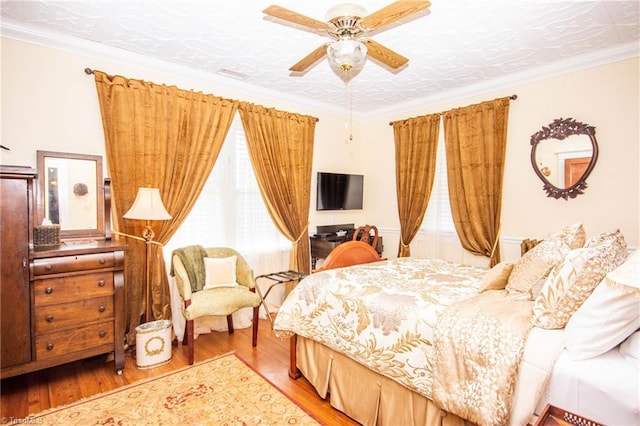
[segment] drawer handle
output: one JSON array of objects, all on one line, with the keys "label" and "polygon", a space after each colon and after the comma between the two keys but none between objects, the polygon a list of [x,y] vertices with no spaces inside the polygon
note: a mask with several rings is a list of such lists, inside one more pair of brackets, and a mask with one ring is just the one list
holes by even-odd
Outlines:
[{"label": "drawer handle", "polygon": [[49,287],[48,286],[45,290],[45,294],[52,294],[53,292],[53,288]]},{"label": "drawer handle", "polygon": [[44,267],[44,269],[48,271],[52,270],[53,266],[50,264],[46,264]]},{"label": "drawer handle", "polygon": [[99,337],[104,338],[107,334],[107,332],[103,330],[99,332]]},{"label": "drawer handle", "polygon": [[46,321],[50,323],[54,321],[54,319],[53,315],[47,315],[46,317]]},{"label": "drawer handle", "polygon": [[100,305],[98,309],[100,313],[104,312],[106,309],[104,305]]},{"label": "drawer handle", "polygon": [[107,261],[103,258],[102,257],[99,261],[100,264],[105,264],[106,262]]},{"label": "drawer handle", "polygon": [[52,343],[47,343],[46,345],[46,349],[49,351],[53,350],[54,346],[54,344]]},{"label": "drawer handle", "polygon": [[99,280],[98,282],[98,286],[100,287],[104,287],[105,285],[105,280]]}]

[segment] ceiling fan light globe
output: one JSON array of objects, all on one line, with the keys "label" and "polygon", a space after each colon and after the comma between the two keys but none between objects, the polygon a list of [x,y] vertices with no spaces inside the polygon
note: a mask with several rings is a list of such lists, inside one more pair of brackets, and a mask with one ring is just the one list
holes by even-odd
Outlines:
[{"label": "ceiling fan light globe", "polygon": [[367,53],[367,48],[362,42],[346,39],[344,40],[339,40],[330,44],[327,48],[327,54],[330,62],[339,68],[346,71],[351,69],[360,67],[364,63]]}]

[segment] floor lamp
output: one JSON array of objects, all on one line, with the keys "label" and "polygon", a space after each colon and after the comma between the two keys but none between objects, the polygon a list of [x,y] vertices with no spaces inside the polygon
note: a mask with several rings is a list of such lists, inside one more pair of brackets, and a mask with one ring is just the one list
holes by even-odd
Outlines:
[{"label": "floor lamp", "polygon": [[152,321],[152,311],[151,306],[152,302],[151,293],[150,248],[155,235],[150,225],[151,220],[169,220],[171,217],[164,206],[160,196],[159,189],[140,187],[132,206],[122,217],[128,219],[145,220],[146,224],[142,236],[145,243],[145,322],[136,327],[136,364],[138,368],[143,369],[151,368],[168,363],[171,358],[171,320]]},{"label": "floor lamp", "polygon": [[158,188],[148,188],[143,187],[139,188],[134,202],[130,209],[122,217],[126,219],[146,220],[146,225],[142,235],[146,245],[145,260],[145,321],[149,323],[152,319],[151,306],[150,259],[150,245],[153,241],[155,234],[151,228],[150,221],[155,220],[168,220],[172,218],[166,209],[162,201]]}]

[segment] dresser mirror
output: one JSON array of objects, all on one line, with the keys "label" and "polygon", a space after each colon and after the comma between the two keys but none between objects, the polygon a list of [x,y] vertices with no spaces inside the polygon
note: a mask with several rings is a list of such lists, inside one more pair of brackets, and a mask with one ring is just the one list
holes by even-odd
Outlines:
[{"label": "dresser mirror", "polygon": [[562,119],[560,117],[531,136],[531,162],[536,174],[543,182],[543,188],[549,197],[568,199],[583,193],[587,185],[586,180],[594,167],[598,156],[598,147],[595,135],[595,127],[577,121],[572,118]]},{"label": "dresser mirror", "polygon": [[104,198],[102,173],[103,169],[101,156],[46,151],[37,151],[38,191],[36,224],[48,223],[60,225],[60,239],[93,238],[104,238]]}]

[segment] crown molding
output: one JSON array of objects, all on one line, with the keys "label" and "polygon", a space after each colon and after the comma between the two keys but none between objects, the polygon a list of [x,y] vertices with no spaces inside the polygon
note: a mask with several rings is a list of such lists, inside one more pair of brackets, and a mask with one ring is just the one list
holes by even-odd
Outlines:
[{"label": "crown molding", "polygon": [[[220,74],[201,71],[168,62],[147,57],[143,55],[91,41],[44,31],[4,18],[0,24],[0,36],[45,47],[52,48],[97,59],[145,69],[151,68],[156,71],[201,80],[211,84],[219,83],[223,87],[266,98],[277,104],[294,104],[308,114],[321,113],[336,115],[336,109],[334,105],[294,95],[284,95],[278,91],[267,89]],[[467,86],[385,108],[367,112],[353,111],[352,115],[355,120],[369,120],[398,115],[404,112],[431,105],[474,96],[489,92],[501,90],[525,83],[532,82],[640,56],[640,48],[637,43],[630,43],[578,56],[477,84]]]},{"label": "crown molding", "polygon": [[[304,96],[286,95],[278,91],[263,88],[219,73],[199,71],[188,67],[149,57],[126,50],[79,38],[67,36],[52,32],[45,31],[4,18],[0,23],[0,36],[44,47],[51,48],[118,64],[130,67],[138,67],[172,75],[179,75],[186,78],[193,78],[214,85],[218,83],[223,87],[244,93],[255,95],[268,99],[276,104],[293,104],[301,110],[297,111],[304,114],[323,113],[335,115],[336,111],[335,106],[328,103],[310,100]],[[253,102],[250,100],[243,100],[247,102]]]},{"label": "crown molding", "polygon": [[[546,79],[569,73],[625,60],[640,56],[640,45],[632,42],[574,57],[524,71],[510,74],[506,76],[477,84],[471,85],[404,103],[388,108],[371,111],[366,114],[366,119],[373,119],[392,116],[414,109],[444,102],[448,102],[458,99],[471,97],[489,92],[508,89],[518,85]],[[362,119],[365,117],[356,117]]]}]

